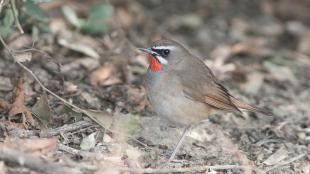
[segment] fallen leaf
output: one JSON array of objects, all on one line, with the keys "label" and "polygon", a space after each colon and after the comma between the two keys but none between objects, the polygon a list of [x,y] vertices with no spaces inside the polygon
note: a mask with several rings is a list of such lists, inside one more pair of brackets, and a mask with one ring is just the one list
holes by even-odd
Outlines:
[{"label": "fallen leaf", "polygon": [[78,90],[78,86],[71,82],[65,82],[65,88],[66,92],[70,93],[73,94],[71,93],[76,93]]},{"label": "fallen leaf", "polygon": [[76,122],[77,121],[82,119],[82,113],[76,111],[66,105],[63,105],[60,109],[56,110],[56,114],[61,116],[61,117],[63,120],[63,122],[67,122],[69,120],[73,118]]},{"label": "fallen leaf", "polygon": [[35,125],[35,121],[33,118],[31,113],[24,104],[25,96],[24,88],[24,84],[26,76],[24,75],[22,75],[13,89],[12,95],[12,99],[13,101],[11,105],[11,107],[9,111],[9,118],[10,120],[15,116],[19,114],[21,114],[23,115],[21,116],[26,118],[22,118],[22,125],[23,123],[26,128],[26,122],[30,123],[29,124],[34,126]]},{"label": "fallen leaf", "polygon": [[24,48],[32,44],[32,38],[28,35],[24,34],[22,35],[21,35],[17,37],[16,37],[10,41],[9,42],[8,44],[9,48],[13,49],[11,50],[16,50]]},{"label": "fallen leaf", "polygon": [[263,163],[267,165],[274,165],[285,159],[287,156],[288,158],[288,152],[285,147],[282,147],[279,149],[273,154],[266,159]]},{"label": "fallen leaf", "polygon": [[98,59],[100,58],[99,54],[91,47],[90,46],[80,42],[67,39],[63,38],[59,38],[58,41],[59,44],[63,46],[73,50],[84,54],[93,58]]},{"label": "fallen leaf", "polygon": [[90,81],[91,85],[95,87],[99,85],[110,85],[118,83],[122,82],[121,81],[115,74],[116,74],[116,67],[112,64],[105,64],[105,65],[92,72],[90,76]]},{"label": "fallen leaf", "polygon": [[109,23],[109,19],[111,20],[115,20],[111,17],[114,13],[114,7],[111,5],[107,3],[100,3],[102,4],[97,4],[91,7],[89,15],[84,24],[82,27],[82,31],[92,34],[100,34],[104,33],[108,31],[111,23]]},{"label": "fallen leaf", "polygon": [[217,46],[210,54],[210,56],[212,60],[216,60],[220,59],[223,63],[224,62],[231,56],[232,52],[232,50],[230,46],[224,45],[219,45],[221,46]]},{"label": "fallen leaf", "polygon": [[243,54],[260,57],[264,57],[269,56],[273,54],[273,50],[268,46],[268,40],[261,38],[251,38],[242,42],[237,43],[232,46],[232,54],[236,55],[239,54]]},{"label": "fallen leaf", "polygon": [[14,60],[20,62],[30,62],[32,58],[32,53],[30,52],[24,52],[20,53],[14,53]]},{"label": "fallen leaf", "polygon": [[64,5],[61,9],[63,14],[68,21],[73,25],[78,28],[81,28],[82,26],[85,21],[84,21],[80,19],[79,18],[76,13],[70,6]]},{"label": "fallen leaf", "polygon": [[40,121],[41,121],[45,128],[50,124],[52,117],[52,112],[49,106],[46,94],[43,94],[33,107],[32,110],[32,111]]},{"label": "fallen leaf", "polygon": [[95,135],[96,137],[96,132],[94,132],[82,139],[80,146],[81,150],[89,151],[90,149],[94,148],[96,144],[96,140]]},{"label": "fallen leaf", "polygon": [[93,119],[94,119],[94,121],[100,125],[105,128],[110,128],[111,125],[113,121],[113,116],[110,114],[104,111],[88,110],[84,110],[83,113],[87,115]]}]

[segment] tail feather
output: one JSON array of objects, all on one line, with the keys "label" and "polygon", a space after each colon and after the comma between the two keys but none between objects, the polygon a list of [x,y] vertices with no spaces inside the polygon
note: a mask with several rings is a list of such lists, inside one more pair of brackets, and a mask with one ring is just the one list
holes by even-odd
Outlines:
[{"label": "tail feather", "polygon": [[254,112],[258,112],[268,116],[274,115],[271,112],[265,109],[255,106],[245,103],[233,97],[231,97],[231,102],[237,107],[241,109],[242,109]]}]

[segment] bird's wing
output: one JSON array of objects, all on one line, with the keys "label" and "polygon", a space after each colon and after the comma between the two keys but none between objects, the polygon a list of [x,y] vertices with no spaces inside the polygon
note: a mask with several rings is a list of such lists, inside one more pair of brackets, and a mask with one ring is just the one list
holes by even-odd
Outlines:
[{"label": "bird's wing", "polygon": [[218,109],[232,111],[237,112],[241,112],[236,105],[232,102],[231,97],[232,97],[229,93],[227,89],[218,82],[213,74],[209,68],[202,62],[195,61],[190,63],[191,71],[187,70],[188,71],[179,72],[177,73],[181,82],[183,89],[184,95],[192,100],[200,102],[205,103],[213,107]]}]

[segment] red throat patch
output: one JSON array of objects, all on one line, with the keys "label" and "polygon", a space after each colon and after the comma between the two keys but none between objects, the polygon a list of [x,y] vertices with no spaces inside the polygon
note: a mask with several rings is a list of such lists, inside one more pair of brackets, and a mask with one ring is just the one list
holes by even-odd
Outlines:
[{"label": "red throat patch", "polygon": [[152,72],[157,72],[161,70],[161,66],[162,66],[157,60],[156,58],[151,55],[148,55],[148,57],[150,64],[150,68]]}]

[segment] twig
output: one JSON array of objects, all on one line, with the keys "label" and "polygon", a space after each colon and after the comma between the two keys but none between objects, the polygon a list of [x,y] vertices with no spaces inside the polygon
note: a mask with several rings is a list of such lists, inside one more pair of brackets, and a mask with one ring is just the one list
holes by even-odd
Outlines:
[{"label": "twig", "polygon": [[81,121],[70,124],[64,125],[60,127],[53,129],[49,129],[40,133],[40,137],[50,137],[58,135],[61,133],[70,132],[77,130],[79,130],[93,125],[93,123],[88,121]]},{"label": "twig", "polygon": [[66,167],[62,165],[53,163],[42,159],[42,158],[31,155],[23,152],[8,148],[1,144],[0,149],[0,160],[10,163],[13,163],[23,167],[26,167],[32,170],[37,171],[41,173],[51,174],[58,173],[75,174],[79,174],[82,173],[78,170],[71,168]]},{"label": "twig", "polygon": [[18,18],[17,10],[15,0],[10,0],[11,8],[11,9],[13,12],[14,19],[18,29],[19,29],[20,33],[23,34],[24,34],[24,30],[23,30],[19,21]]},{"label": "twig", "polygon": [[300,155],[299,155],[290,159],[279,163],[273,166],[266,169],[265,168],[265,172],[268,172],[275,169],[280,167],[291,163],[304,157],[305,155],[306,154],[302,154]]},{"label": "twig", "polygon": [[80,156],[84,158],[82,159],[89,158],[95,158],[100,154],[93,152],[83,151],[76,149],[73,148],[62,144],[58,144],[58,149],[62,151],[66,152],[70,154]]},{"label": "twig", "polygon": [[186,168],[167,168],[155,169],[149,168],[145,169],[137,168],[124,168],[120,167],[120,170],[123,172],[142,173],[179,173],[192,172],[192,173],[205,171],[210,169],[213,170],[219,170],[236,169],[240,169],[251,168],[251,166],[247,166],[229,165],[216,165],[212,166],[198,166]]},{"label": "twig", "polygon": [[9,135],[11,135],[15,137],[24,138],[28,138],[34,136],[46,137],[50,137],[58,135],[61,133],[74,131],[83,128],[93,125],[93,123],[89,121],[86,121],[82,120],[84,121],[80,121],[70,124],[64,125],[60,127],[56,128],[52,128],[40,132],[39,130],[27,130],[16,128],[9,130]]}]

